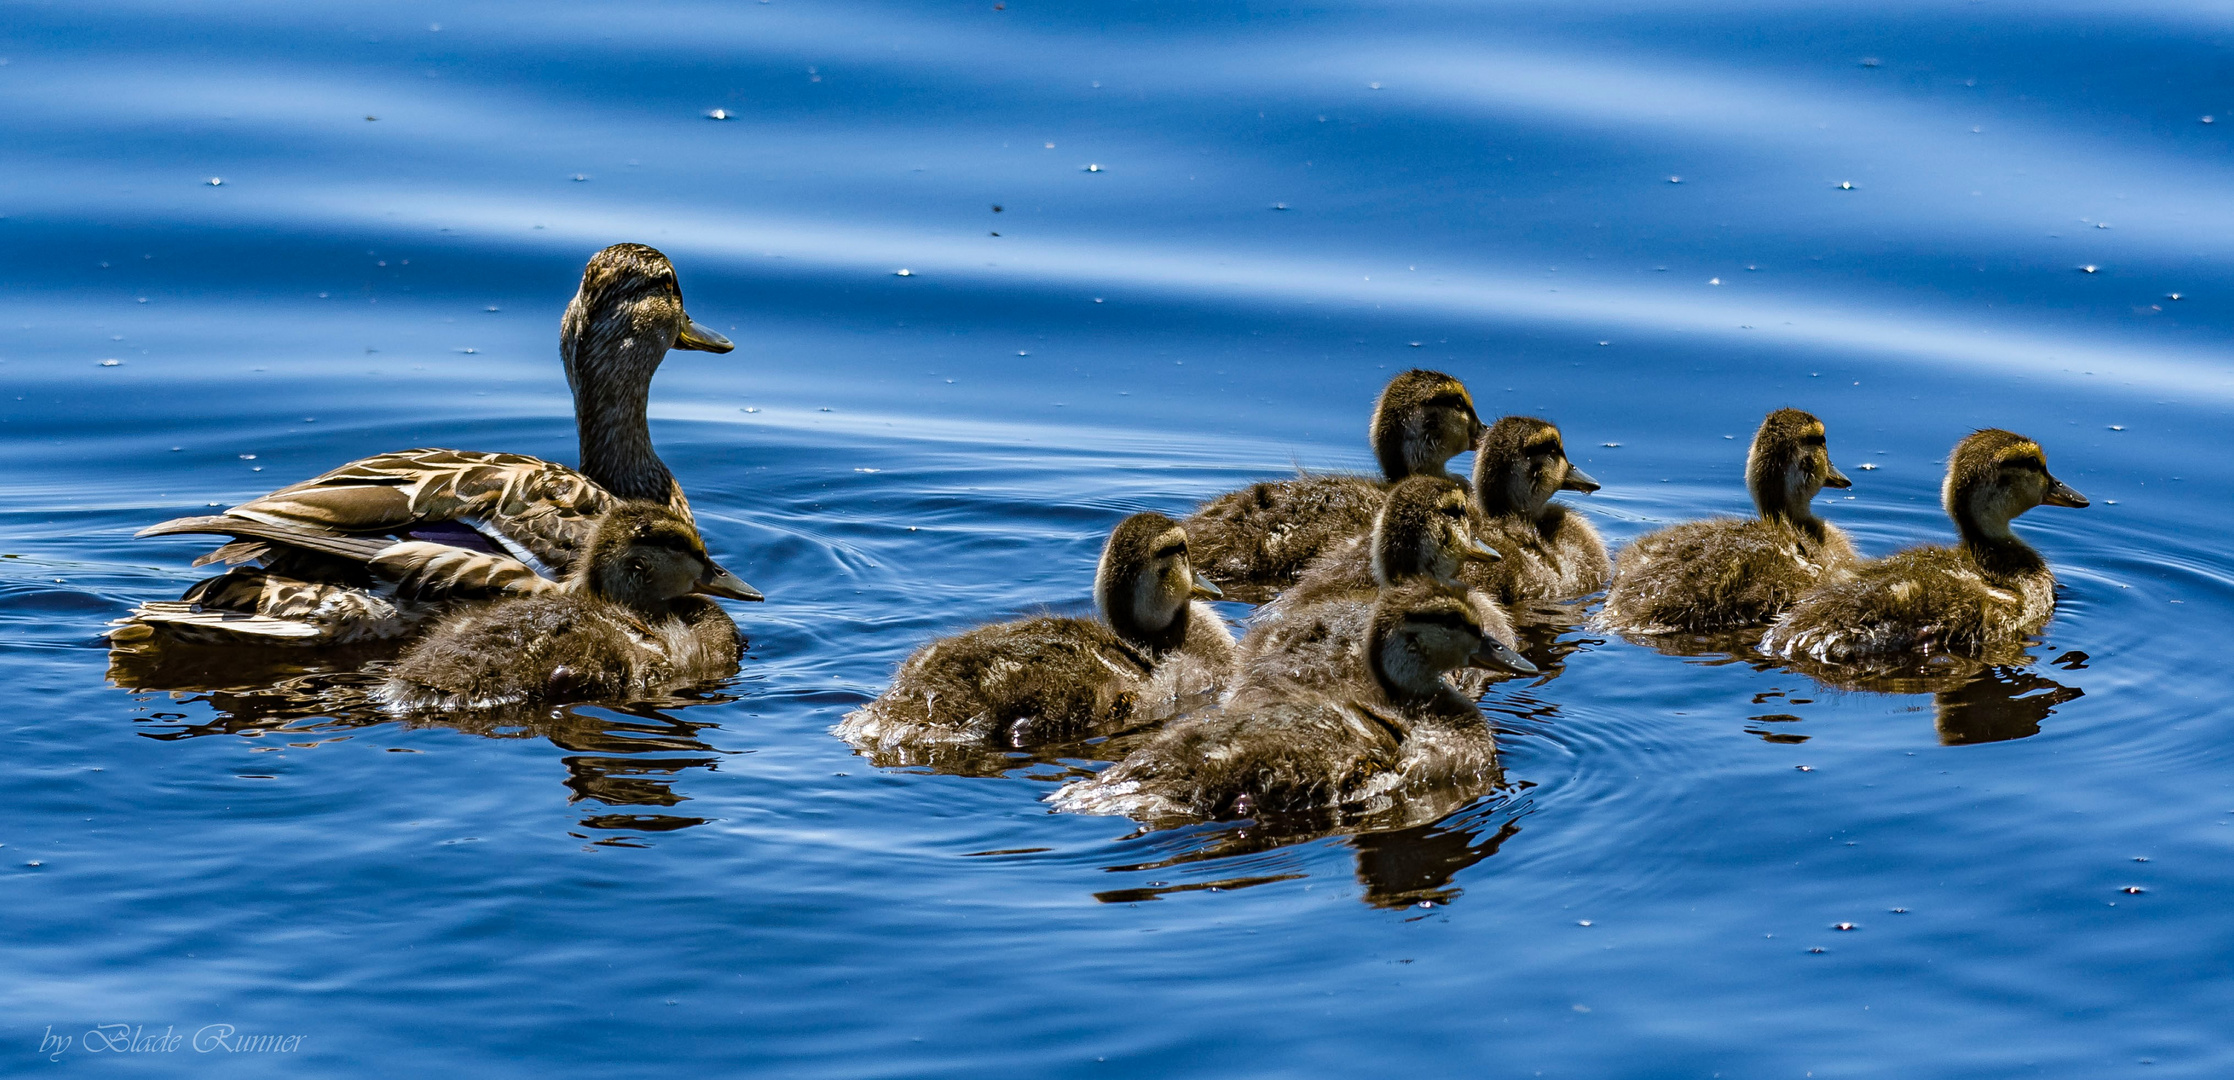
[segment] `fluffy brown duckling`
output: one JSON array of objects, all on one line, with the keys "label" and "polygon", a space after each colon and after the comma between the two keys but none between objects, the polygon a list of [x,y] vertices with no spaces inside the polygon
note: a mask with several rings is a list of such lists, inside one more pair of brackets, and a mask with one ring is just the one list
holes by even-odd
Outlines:
[{"label": "fluffy brown duckling", "polygon": [[1541,601],[1569,601],[1604,587],[1611,568],[1606,546],[1585,518],[1552,500],[1558,491],[1593,492],[1601,486],[1567,459],[1560,430],[1546,420],[1508,415],[1489,427],[1478,444],[1474,469],[1475,535],[1496,549],[1504,558],[1494,563],[1469,563],[1462,572],[1465,582],[1509,606]]},{"label": "fluffy brown duckling", "polygon": [[1102,619],[1043,615],[986,626],[926,644],[902,662],[885,694],[845,717],[833,732],[858,747],[883,750],[910,744],[980,742],[1021,746],[1088,735],[1127,723],[1168,714],[1182,699],[1220,690],[1231,672],[1236,649],[1230,630],[1212,608],[1195,600],[1219,597],[1218,589],[1192,569],[1187,530],[1160,513],[1139,513],[1124,519],[1111,534],[1099,561],[1093,593]]},{"label": "fluffy brown duckling", "polygon": [[2041,629],[2053,614],[2055,580],[2044,558],[2011,531],[2011,520],[2037,505],[2085,508],[2089,500],[2049,473],[2043,449],[2033,440],[2004,430],[1984,429],[1967,436],[1950,454],[1942,501],[1960,536],[1958,545],[1913,547],[1860,569],[1854,577],[1808,594],[1765,634],[1759,647],[1767,654],[1832,663],[1851,663],[1906,654],[1952,653],[1975,656],[2021,647],[2025,638]]},{"label": "fluffy brown duckling", "polygon": [[1456,378],[1435,371],[1409,370],[1391,379],[1376,402],[1368,435],[1384,478],[1318,474],[1258,483],[1207,502],[1184,522],[1194,545],[1197,566],[1214,581],[1227,586],[1279,587],[1288,583],[1319,553],[1338,541],[1368,529],[1389,485],[1412,475],[1448,476],[1447,461],[1470,447],[1484,429],[1466,389]]},{"label": "fluffy brown duckling", "polygon": [[479,709],[534,703],[641,700],[736,673],[742,646],[735,624],[700,593],[756,600],[761,595],[714,564],[692,524],[666,505],[627,502],[603,514],[574,573],[562,585],[446,616],[398,658],[380,695],[398,709]]},{"label": "fluffy brown duckling", "polygon": [[1496,664],[1496,643],[1463,590],[1425,578],[1415,578],[1384,590],[1373,609],[1355,679],[1326,689],[1285,681],[1247,687],[1215,710],[1177,722],[1120,763],[1089,779],[1073,782],[1048,797],[1056,809],[1070,812],[1126,815],[1151,824],[1275,815],[1380,811],[1412,790],[1482,783],[1496,774],[1493,732],[1471,700],[1451,686],[1445,675],[1470,664]]},{"label": "fluffy brown duckling", "polygon": [[[1473,537],[1466,490],[1447,478],[1414,476],[1393,484],[1368,536],[1353,539],[1313,561],[1296,584],[1254,613],[1240,646],[1241,666],[1238,687],[1283,678],[1322,689],[1360,681],[1361,643],[1367,633],[1381,588],[1420,577],[1457,586],[1463,565],[1472,561],[1496,562],[1498,554]],[[1537,670],[1515,651],[1513,629],[1502,607],[1485,593],[1472,589],[1466,594],[1495,645],[1490,649],[1503,673],[1534,674]],[[1453,675],[1460,691],[1477,696],[1494,676],[1488,668],[1471,668]]]},{"label": "fluffy brown duckling", "polygon": [[1752,519],[1718,518],[1672,526],[1641,537],[1621,552],[1599,619],[1605,628],[1636,635],[1724,630],[1767,623],[1809,591],[1850,578],[1858,559],[1846,534],[1813,515],[1811,503],[1822,488],[1848,489],[1852,482],[1831,463],[1822,422],[1807,412],[1786,408],[1770,412],[1754,436],[1746,463],[1746,482],[1759,516]]}]

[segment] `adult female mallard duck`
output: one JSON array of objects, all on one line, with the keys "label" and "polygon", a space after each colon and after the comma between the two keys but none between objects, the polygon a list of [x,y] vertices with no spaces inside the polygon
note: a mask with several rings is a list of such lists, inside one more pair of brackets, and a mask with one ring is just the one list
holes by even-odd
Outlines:
[{"label": "adult female mallard duck", "polygon": [[1092,778],[1068,784],[1048,798],[1058,811],[1126,815],[1153,825],[1246,817],[1376,811],[1412,790],[1478,783],[1496,773],[1493,732],[1471,700],[1448,684],[1445,674],[1470,664],[1497,664],[1496,644],[1463,591],[1424,577],[1385,589],[1374,606],[1355,678],[1325,689],[1286,680],[1248,686],[1214,711],[1179,721],[1122,761]]},{"label": "adult female mallard duck", "polygon": [[1822,488],[1848,489],[1852,482],[1830,462],[1822,422],[1809,413],[1787,408],[1770,412],[1756,433],[1747,457],[1746,482],[1759,516],[1752,519],[1720,518],[1681,524],[1646,534],[1621,551],[1599,619],[1607,629],[1634,634],[1701,632],[1757,625],[1774,618],[1807,592],[1851,577],[1858,558],[1844,533],[1813,515],[1811,503]]},{"label": "adult female mallard duck", "polygon": [[1464,582],[1509,606],[1533,602],[1572,600],[1603,587],[1611,570],[1605,545],[1585,518],[1552,500],[1558,491],[1593,492],[1601,486],[1568,459],[1558,427],[1533,417],[1509,416],[1500,419],[1481,436],[1474,466],[1474,533],[1504,556],[1496,562],[1468,564],[1463,571]]},{"label": "adult female mallard duck", "polygon": [[1763,637],[1760,650],[1771,655],[1839,664],[1910,654],[1951,653],[1978,656],[2014,648],[2046,624],[2055,609],[2055,579],[2044,558],[2011,531],[2012,519],[2038,505],[2085,508],[2089,500],[2049,473],[2044,452],[2035,441],[2004,430],[1985,428],[1963,439],[1949,457],[1942,504],[1961,536],[1958,545],[1911,548],[1862,568],[1852,579],[1822,587],[1799,601]]},{"label": "adult female mallard duck", "polygon": [[569,578],[444,617],[398,658],[378,696],[399,710],[457,710],[578,701],[626,702],[645,699],[735,674],[743,646],[734,623],[702,594],[758,596],[713,562],[689,519],[659,503],[622,503],[601,514]]},{"label": "adult female mallard duck", "polygon": [[1196,564],[1213,581],[1230,586],[1278,587],[1291,581],[1312,558],[1333,543],[1368,529],[1389,485],[1412,475],[1447,476],[1448,459],[1467,449],[1483,430],[1468,392],[1458,380],[1438,372],[1411,369],[1391,379],[1376,402],[1368,434],[1384,479],[1345,475],[1305,475],[1286,480],[1261,482],[1209,501],[1183,522],[1195,546]]},{"label": "adult female mallard duck", "polygon": [[[243,519],[233,524],[234,534],[243,540],[262,541],[302,559],[318,559],[330,582],[295,585],[292,595],[278,578],[232,575],[229,580],[257,583],[267,592],[242,598],[238,610],[185,611],[186,603],[148,603],[142,608],[155,614],[207,614],[218,627],[247,622],[252,628],[241,635],[262,642],[285,643],[291,640],[331,640],[351,622],[362,624],[376,616],[401,620],[396,612],[408,612],[412,621],[421,622],[492,601],[566,591],[586,567],[581,558],[567,578],[550,578],[515,557],[432,541],[327,534],[286,525]],[[761,601],[764,597],[718,565],[697,591],[738,600]],[[658,503],[616,503],[591,526],[593,543],[603,518],[625,512],[641,518]],[[688,525],[688,519],[668,507],[664,512]],[[346,578],[347,587],[331,583]]]},{"label": "adult female mallard duck", "polygon": [[[1416,577],[1456,586],[1465,563],[1498,560],[1498,554],[1472,536],[1466,491],[1451,479],[1415,475],[1392,486],[1369,534],[1320,555],[1293,586],[1253,613],[1240,645],[1241,665],[1237,687],[1283,679],[1322,689],[1363,683],[1361,644],[1369,629],[1380,590]],[[1515,651],[1513,627],[1501,606],[1485,593],[1472,589],[1466,594],[1491,642],[1484,650],[1503,674],[1535,674],[1537,669]],[[1487,666],[1452,673],[1460,691],[1477,696],[1493,676]]]},{"label": "adult female mallard duck", "polygon": [[1195,598],[1216,598],[1219,590],[1191,568],[1187,531],[1160,513],[1139,513],[1123,520],[1110,535],[1097,567],[1094,594],[1102,619],[1044,615],[986,626],[924,645],[903,661],[886,693],[844,718],[833,733],[861,748],[886,749],[910,744],[991,742],[1014,747],[1085,735],[1173,709],[1182,699],[1218,690],[1231,673],[1235,646],[1230,632],[1216,612]]},{"label": "adult female mallard duck", "polygon": [[[243,521],[326,535],[426,540],[514,557],[538,571],[561,577],[574,568],[600,516],[622,500],[651,501],[690,517],[681,487],[652,449],[647,416],[648,388],[660,362],[671,348],[726,353],[734,347],[725,337],[692,321],[685,311],[672,263],[658,251],[642,244],[618,244],[594,254],[562,319],[560,349],[575,405],[582,463],[579,470],[524,455],[420,448],[375,455],[214,515],[179,518],[144,529],[139,535],[216,534],[237,537],[195,563],[261,561],[194,585],[179,602],[142,605],[111,634],[118,641],[146,639],[157,627],[183,640],[323,645],[382,639],[409,633],[428,613],[368,593],[353,568],[273,537],[246,535]],[[294,633],[311,616],[325,631],[309,637]]]}]

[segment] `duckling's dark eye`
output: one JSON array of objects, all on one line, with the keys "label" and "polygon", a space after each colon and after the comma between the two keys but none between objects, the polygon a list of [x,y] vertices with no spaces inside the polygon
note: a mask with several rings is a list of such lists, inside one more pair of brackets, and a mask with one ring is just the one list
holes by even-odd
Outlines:
[{"label": "duckling's dark eye", "polygon": [[1187,551],[1185,544],[1172,544],[1155,551],[1153,557],[1160,559],[1167,559],[1179,557],[1186,555]]},{"label": "duckling's dark eye", "polygon": [[1438,509],[1442,515],[1456,521],[1465,519],[1467,515],[1466,509],[1462,506],[1444,506]]},{"label": "duckling's dark eye", "polygon": [[1802,440],[1803,445],[1814,447],[1822,447],[1826,445],[1826,439],[1823,434],[1805,436]]}]

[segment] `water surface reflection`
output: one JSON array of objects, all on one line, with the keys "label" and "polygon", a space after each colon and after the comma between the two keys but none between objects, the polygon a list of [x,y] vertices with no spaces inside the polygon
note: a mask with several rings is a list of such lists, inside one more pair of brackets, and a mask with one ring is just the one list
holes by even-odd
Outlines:
[{"label": "water surface reflection", "polygon": [[[142,737],[171,743],[222,734],[250,738],[310,736],[391,724],[407,728],[440,728],[492,739],[542,739],[561,750],[569,805],[587,801],[610,807],[670,808],[691,800],[672,785],[693,770],[717,771],[723,757],[740,752],[720,749],[699,736],[719,724],[692,721],[676,714],[684,708],[739,701],[736,693],[703,692],[664,701],[623,706],[575,706],[418,713],[399,718],[370,699],[384,661],[381,654],[330,649],[310,656],[303,650],[251,650],[170,645],[159,650],[114,649],[110,654],[110,683],[135,694],[165,693],[174,703],[207,705],[210,716],[187,724],[180,713],[156,713],[143,719]],[[706,823],[710,818],[655,812],[590,814],[578,822],[584,828],[609,831],[668,832]]]},{"label": "water surface reflection", "polygon": [[[1527,812],[1504,797],[1493,797],[1453,811],[1440,821],[1399,827],[1377,827],[1361,822],[1355,829],[1316,829],[1293,822],[1257,821],[1174,830],[1162,838],[1166,843],[1176,841],[1181,850],[1159,859],[1105,866],[1110,873],[1138,873],[1215,862],[1228,871],[1259,856],[1316,840],[1338,838],[1354,852],[1356,879],[1364,889],[1359,900],[1372,907],[1396,909],[1449,904],[1464,893],[1451,883],[1458,874],[1497,853],[1506,840],[1521,831],[1516,818]],[[1135,903],[1174,894],[1203,891],[1220,892],[1306,878],[1307,873],[1291,872],[1236,875],[1191,882],[1150,881],[1139,887],[1099,891],[1092,895],[1104,903]],[[1152,834],[1139,831],[1119,843],[1142,840]]]},{"label": "water surface reflection", "polygon": [[[1753,648],[1761,633],[1760,629],[1714,633],[1626,637],[1630,642],[1704,666],[1745,665],[1759,672],[1787,671],[1804,675],[1825,691],[1885,695],[1932,695],[1935,728],[1940,744],[1948,746],[2022,739],[2040,733],[2042,723],[2061,706],[2085,695],[2084,689],[2049,678],[2034,667],[2038,660],[2029,650],[2014,649],[1979,658],[1945,654],[1869,667],[1829,665],[1803,659],[1769,658]],[[1750,716],[1747,731],[1770,742],[1799,744],[1812,738],[1786,726],[1803,721],[1802,716],[1779,712]],[[1788,691],[1774,689],[1753,695],[1752,704],[1813,704],[1813,699],[1792,697]],[[2085,670],[2089,656],[2076,650],[2059,654],[2052,663],[2064,671]]]}]

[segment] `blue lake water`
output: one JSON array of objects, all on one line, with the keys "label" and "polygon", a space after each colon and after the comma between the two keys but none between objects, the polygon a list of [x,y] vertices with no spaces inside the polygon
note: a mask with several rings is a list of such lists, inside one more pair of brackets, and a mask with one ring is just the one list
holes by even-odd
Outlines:
[{"label": "blue lake water", "polygon": [[[2224,1076],[2234,1071],[2234,746],[2227,740],[2234,298],[2234,15],[2171,3],[1138,3],[157,4],[0,2],[0,658],[1,1068],[261,1075],[1452,1075],[1582,1077]],[[1904,693],[1828,687],[1762,662],[1671,655],[1577,628],[1530,641],[1551,674],[1489,694],[1510,787],[1426,829],[1276,843],[1233,825],[1138,835],[1123,820],[1051,815],[1039,801],[1086,758],[917,767],[862,759],[827,731],[928,637],[1043,606],[1082,609],[1108,526],[1295,468],[1370,468],[1362,433],[1373,392],[1411,365],[1464,378],[1484,412],[1548,416],[1604,491],[1573,501],[1616,543],[1668,521],[1741,509],[1744,442],[1768,408],[1813,410],[1855,487],[1818,503],[1870,555],[1951,535],[1936,499],[1946,448],[1979,425],[2029,433],[2094,507],[2021,519],[2065,587],[2033,663]],[[362,454],[425,444],[575,457],[556,323],[590,252],[629,239],[671,255],[693,316],[739,343],[732,355],[673,354],[653,388],[653,430],[717,554],[771,598],[734,611],[753,643],[743,674],[696,706],[575,710],[543,727],[498,729],[324,714],[288,694],[347,661],[244,663],[175,693],[113,684],[102,630],[135,601],[176,597],[204,546],[135,529],[264,492]],[[303,1036],[293,1051],[119,1053],[84,1038],[96,1026]]]}]

